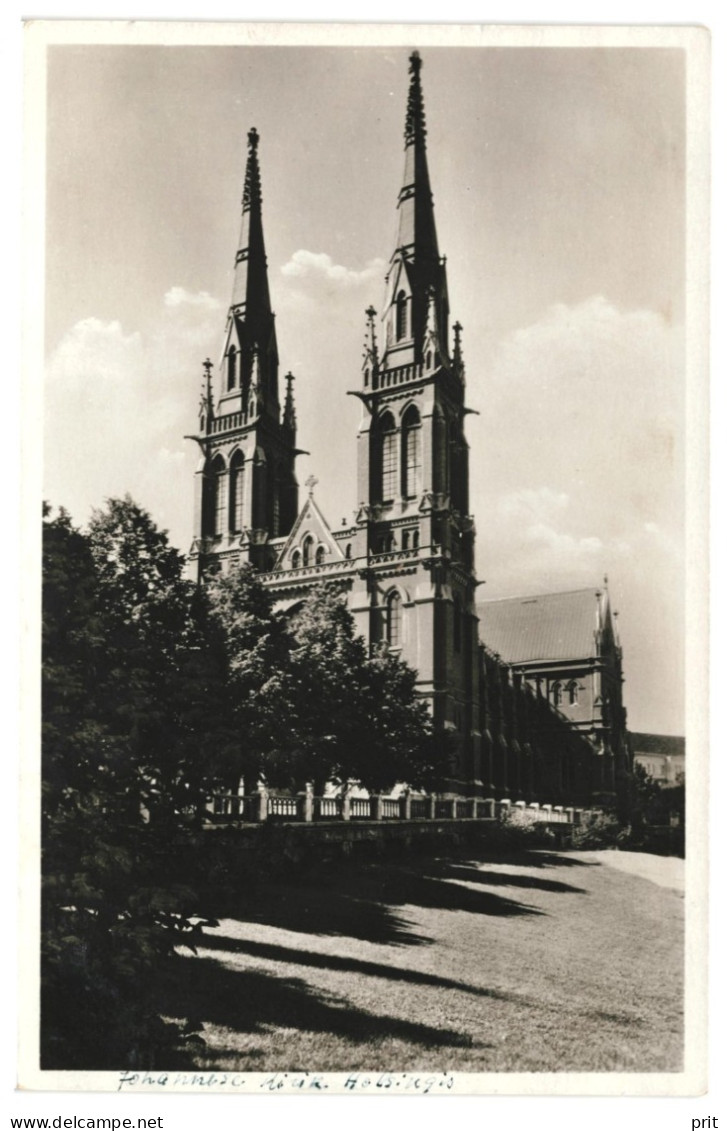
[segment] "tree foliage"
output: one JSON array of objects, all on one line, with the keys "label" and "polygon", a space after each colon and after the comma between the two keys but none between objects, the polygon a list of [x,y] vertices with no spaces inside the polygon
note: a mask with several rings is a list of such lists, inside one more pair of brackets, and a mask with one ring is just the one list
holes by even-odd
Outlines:
[{"label": "tree foliage", "polygon": [[388,789],[397,782],[431,783],[440,770],[428,711],[416,693],[416,674],[385,647],[369,657],[365,643],[357,633],[343,594],[323,585],[314,589],[290,616],[274,614],[270,595],[250,569],[243,567],[215,580],[209,589],[212,606],[226,635],[240,745],[239,766],[247,781],[261,778],[271,786],[300,789],[310,781],[319,793],[327,782],[342,785],[357,781],[373,791]]},{"label": "tree foliage", "polygon": [[163,1024],[154,1005],[154,988],[160,963],[181,939],[191,939],[199,930],[200,903],[179,866],[190,852],[209,785],[202,742],[208,720],[201,708],[200,656],[209,665],[210,650],[201,646],[205,626],[193,592],[183,581],[181,558],[168,548],[148,516],[128,500],[110,502],[105,512],[95,515],[87,536],[74,528],[66,514],[45,515],[43,616],[42,1005],[42,1065],[47,1068],[115,1068],[142,1063],[151,1065],[174,1053],[178,1063],[181,1029]]},{"label": "tree foliage", "polygon": [[183,560],[146,512],[127,497],[112,500],[94,514],[86,533],[75,528],[66,512],[44,514],[43,545],[42,1063],[45,1068],[114,1068],[181,1063],[197,1028],[164,1024],[154,1000],[159,973],[181,941],[193,946],[201,924],[213,921],[199,893],[205,888],[202,819],[210,792],[236,786],[241,776],[251,790],[259,781],[290,788],[359,782],[372,790],[384,790],[398,781],[431,784],[437,771],[436,747],[427,710],[416,694],[416,674],[385,648],[369,656],[342,595],[325,588],[315,589],[291,617],[274,612],[270,594],[250,568],[235,569],[200,588],[184,580]]}]

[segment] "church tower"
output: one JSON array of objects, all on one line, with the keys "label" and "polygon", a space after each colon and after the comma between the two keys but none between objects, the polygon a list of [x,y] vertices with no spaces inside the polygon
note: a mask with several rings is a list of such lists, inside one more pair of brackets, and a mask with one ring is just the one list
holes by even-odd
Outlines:
[{"label": "church tower", "polygon": [[355,559],[365,563],[350,598],[360,631],[374,643],[385,639],[419,673],[419,691],[430,700],[436,729],[449,734],[453,787],[469,792],[481,782],[477,616],[475,611],[474,528],[468,501],[468,446],[464,435],[465,381],[460,324],[455,323],[450,346],[449,309],[445,260],[439,254],[426,151],[426,128],[419,54],[410,56],[410,79],[406,114],[404,177],[398,200],[398,235],[386,278],[384,306],[377,334],[376,311],[368,309],[360,389],[354,391],[364,405],[358,436],[358,511],[356,519]]},{"label": "church tower", "polygon": [[271,308],[262,220],[262,201],[257,130],[248,132],[248,151],[243,193],[241,232],[235,259],[233,291],[225,328],[221,364],[214,379],[210,360],[205,363],[198,432],[194,437],[202,451],[195,484],[195,535],[190,557],[198,577],[210,568],[224,568],[230,562],[250,562],[262,571],[273,566],[277,553],[272,543],[288,535],[298,512],[298,490],[295,476],[296,426],[291,374],[287,374],[284,403],[281,411],[278,374],[279,366],[274,315]]}]

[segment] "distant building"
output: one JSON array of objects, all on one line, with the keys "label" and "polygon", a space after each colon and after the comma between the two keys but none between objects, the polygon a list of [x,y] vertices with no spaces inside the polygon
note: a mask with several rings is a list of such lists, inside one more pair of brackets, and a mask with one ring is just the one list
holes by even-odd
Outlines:
[{"label": "distant building", "polygon": [[632,732],[630,738],[634,765],[641,765],[653,780],[664,786],[676,785],[685,780],[685,737]]},{"label": "distant building", "polygon": [[[470,512],[465,368],[460,323],[451,326],[445,258],[439,252],[427,160],[425,115],[418,53],[412,54],[404,136],[404,175],[399,195],[397,237],[385,279],[383,314],[367,309],[362,366],[352,393],[362,404],[357,439],[358,489],[350,519],[332,529],[317,505],[312,476],[301,508],[295,471],[298,447],[292,373],[279,390],[279,364],[265,253],[257,131],[250,130],[233,292],[225,328],[220,372],[214,378],[207,362],[196,439],[200,448],[191,564],[198,578],[236,563],[252,563],[282,610],[292,610],[316,584],[335,583],[345,595],[359,631],[374,646],[384,643],[418,672],[418,693],[428,701],[436,729],[452,749],[450,789],[469,794],[557,804],[582,804],[615,792],[618,758],[623,756],[620,656],[605,592],[532,599],[538,622],[549,640],[565,634],[552,655],[517,635],[489,605],[476,606],[475,523]],[[335,428],[335,399],[323,406]],[[485,609],[484,637],[477,621]]]},{"label": "distant building", "polygon": [[626,717],[622,697],[622,652],[617,636],[605,580],[604,587],[481,602],[477,604],[481,638],[487,647],[527,682],[537,695],[546,698],[569,722],[574,731],[589,739],[599,756],[596,789],[614,790],[617,777],[630,769],[626,737]]}]

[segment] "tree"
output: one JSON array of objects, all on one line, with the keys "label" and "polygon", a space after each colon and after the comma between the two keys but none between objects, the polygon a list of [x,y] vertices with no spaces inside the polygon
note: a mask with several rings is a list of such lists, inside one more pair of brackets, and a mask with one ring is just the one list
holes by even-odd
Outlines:
[{"label": "tree", "polygon": [[160,967],[180,941],[193,939],[199,929],[200,899],[185,880],[185,862],[194,856],[195,832],[207,784],[199,743],[203,730],[198,669],[205,622],[192,589],[183,584],[179,555],[165,552],[165,538],[129,499],[96,516],[88,536],[75,529],[63,511],[54,519],[46,510],[44,526],[43,664],[42,977],[42,1063],[45,1068],[118,1068],[140,1063],[180,1062],[182,1029],[162,1022],[153,1000]]},{"label": "tree", "polygon": [[290,641],[283,619],[274,615],[271,597],[251,567],[243,565],[209,578],[206,589],[210,618],[222,639],[226,660],[225,682],[231,723],[231,737],[217,756],[218,771],[234,787],[242,776],[251,789],[262,779],[278,785],[285,779],[292,725],[291,694]]},{"label": "tree", "polygon": [[326,780],[341,784],[356,780],[371,790],[388,789],[396,783],[430,784],[438,769],[430,718],[426,706],[416,695],[416,673],[384,646],[369,657],[365,642],[356,634],[354,622],[343,595],[324,585],[312,591],[288,626],[296,644],[291,652],[295,698],[293,711],[297,746],[295,777],[299,781],[306,776],[319,790]]},{"label": "tree", "polygon": [[133,777],[128,783],[131,806],[141,805],[154,821],[173,825],[184,815],[199,822],[219,762],[232,739],[224,643],[204,593],[184,577],[184,559],[154,523],[150,515],[128,497],[108,500],[105,510],[94,512],[87,535],[98,578],[100,600],[107,634],[106,645],[113,665],[111,685],[115,708],[134,750],[126,765]]},{"label": "tree", "polygon": [[431,785],[442,771],[427,709],[416,693],[416,674],[395,655],[383,648],[370,657],[365,642],[357,633],[343,594],[328,586],[315,587],[291,616],[274,613],[271,595],[251,568],[245,565],[209,579],[207,588],[212,614],[222,628],[228,657],[228,676],[237,744],[230,745],[228,764],[231,783],[242,774],[251,787],[260,780],[273,787],[301,789],[310,781],[320,794],[328,781],[341,786],[355,780],[372,789],[386,789],[398,782]]}]

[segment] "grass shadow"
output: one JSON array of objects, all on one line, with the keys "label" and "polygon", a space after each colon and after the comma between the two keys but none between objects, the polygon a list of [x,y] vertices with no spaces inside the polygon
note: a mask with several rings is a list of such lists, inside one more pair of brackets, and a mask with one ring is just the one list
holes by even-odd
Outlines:
[{"label": "grass shadow", "polygon": [[[319,989],[312,990],[301,978],[283,978],[254,969],[234,970],[209,957],[188,957],[176,956],[164,981],[159,985],[157,994],[160,1011],[167,1016],[182,1016],[245,1034],[269,1036],[270,1028],[292,1029],[336,1036],[357,1044],[397,1039],[426,1048],[456,1049],[478,1047],[470,1036],[452,1029],[440,1028],[382,1014],[374,1014],[351,1006],[345,999]],[[286,1066],[287,1070],[304,1070],[308,1065]]]},{"label": "grass shadow", "polygon": [[221,935],[216,929],[205,929],[204,940],[200,945],[201,950],[243,954],[255,958],[278,962],[386,979],[416,985],[453,990],[504,1001],[520,1000],[517,995],[475,986],[427,972],[369,961],[341,955],[302,950],[297,948]]},{"label": "grass shadow", "polygon": [[[485,848],[477,854],[477,863],[503,864],[535,868],[564,867],[580,867],[589,868],[602,866],[599,861],[586,861],[578,859],[566,852],[557,853],[547,849],[525,848],[512,848]],[[468,854],[468,862],[474,862],[471,850]]]},{"label": "grass shadow", "polygon": [[[444,873],[440,861],[420,860],[406,864],[351,864],[319,870],[315,881],[305,877],[293,882],[276,881],[255,886],[227,901],[217,912],[217,917],[239,919],[312,935],[345,935],[365,941],[390,945],[426,945],[433,940],[414,932],[411,921],[396,910],[408,906],[449,911],[461,911],[492,916],[542,915],[539,909],[493,893],[473,890],[455,881],[471,877]],[[478,874],[472,869],[472,879]]]},{"label": "grass shadow", "polygon": [[556,893],[586,894],[586,889],[560,881],[522,874],[498,872],[470,863],[448,862],[441,865],[440,878],[451,879],[488,886],[520,887]]}]

